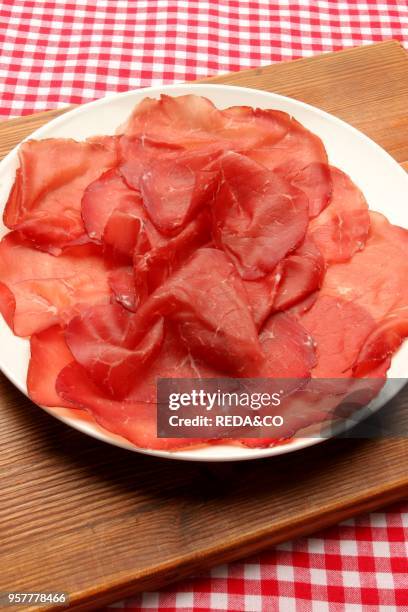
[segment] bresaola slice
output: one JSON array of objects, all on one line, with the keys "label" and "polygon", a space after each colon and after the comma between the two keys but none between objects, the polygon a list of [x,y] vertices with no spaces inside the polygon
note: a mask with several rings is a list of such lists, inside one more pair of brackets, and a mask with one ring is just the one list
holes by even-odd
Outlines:
[{"label": "bresaola slice", "polygon": [[145,253],[141,254],[137,252],[134,253],[134,282],[135,300],[137,304],[143,302],[147,297],[151,293],[171,276],[173,272],[177,271],[192,254],[199,248],[211,242],[211,219],[209,211],[204,209],[174,237],[164,238]]},{"label": "bresaola slice", "polygon": [[375,322],[366,309],[351,301],[347,301],[340,296],[335,296],[320,294],[315,303],[306,313],[300,315],[299,320],[301,324],[313,338],[316,344],[317,363],[313,371],[313,377],[318,378],[348,378],[352,376],[353,365],[365,340],[374,328]]},{"label": "bresaola slice", "polygon": [[140,448],[151,448],[169,450],[200,445],[209,440],[170,438],[157,438],[156,419],[156,390],[157,378],[212,378],[217,374],[214,370],[194,359],[180,340],[179,335],[167,324],[162,349],[157,357],[152,363],[145,376],[135,378],[133,388],[126,399],[119,401],[108,397],[92,380],[87,374],[86,370],[76,362],[72,362],[61,371],[56,382],[56,391],[62,399],[90,412],[98,423],[107,430],[122,436]]},{"label": "bresaola slice", "polygon": [[119,138],[119,169],[121,174],[129,187],[136,190],[140,190],[140,179],[144,172],[147,165],[159,159],[164,159],[168,156],[172,158],[176,153],[181,154],[185,151],[184,147],[175,143],[171,143],[160,140],[152,140],[144,136],[134,137],[124,135]]},{"label": "bresaola slice", "polygon": [[158,230],[163,234],[173,236],[186,226],[203,206],[207,205],[211,202],[217,183],[218,171],[216,165],[212,163],[223,152],[218,146],[214,148],[196,152],[188,152],[158,160],[147,165],[141,176],[139,184],[144,205],[150,218]]},{"label": "bresaola slice", "polygon": [[281,280],[277,288],[273,303],[274,310],[282,311],[288,309],[297,304],[318,290],[322,284],[325,272],[325,263],[322,255],[311,237],[307,236],[302,244],[291,254],[282,260],[279,266]]},{"label": "bresaola slice", "polygon": [[274,110],[254,108],[246,106],[234,106],[221,111],[223,122],[222,127],[215,130],[215,135],[223,141],[227,143],[233,150],[241,151],[263,146],[272,146],[279,142],[287,133],[290,130],[291,122],[289,115],[283,112]]},{"label": "bresaola slice", "polygon": [[57,393],[55,387],[56,380],[61,370],[73,360],[73,356],[65,341],[64,329],[60,325],[55,325],[32,335],[30,341],[30,353],[31,353],[27,377],[27,388],[29,396],[36,403],[43,406],[53,407],[64,406],[70,408],[75,407],[71,403],[64,400]]},{"label": "bresaola slice", "polygon": [[98,305],[84,310],[70,321],[65,332],[66,342],[76,361],[83,366],[92,380],[98,385],[112,398],[121,399],[125,397],[134,384],[135,378],[144,376],[145,371],[149,364],[159,353],[163,338],[163,321],[159,320],[144,328],[134,314],[129,313],[118,304]]},{"label": "bresaola slice", "polygon": [[104,245],[107,256],[119,263],[131,262],[136,253],[143,253],[164,240],[157,231],[147,215],[139,192],[129,188],[126,184],[119,170],[116,168],[105,173],[87,187],[82,200],[82,214],[86,230],[91,239]]},{"label": "bresaola slice", "polygon": [[88,241],[81,217],[81,201],[83,193],[88,184],[109,168],[116,164],[117,157],[115,148],[110,143],[110,139],[106,138],[89,142],[78,142],[68,139],[48,139],[40,141],[28,141],[22,144],[19,151],[20,166],[16,174],[16,179],[4,212],[4,223],[11,229],[16,229],[34,244],[39,249],[57,254],[64,248],[75,243]]},{"label": "bresaola slice", "polygon": [[257,333],[250,311],[244,286],[234,267],[223,252],[210,248],[201,248],[196,251],[189,260],[149,297],[137,313],[143,326],[160,317],[164,317],[176,323],[181,337],[193,355],[212,366],[233,374],[241,376],[260,361],[262,356]]},{"label": "bresaola slice", "polygon": [[27,336],[53,325],[67,322],[82,306],[110,302],[110,289],[108,283],[108,270],[102,258],[101,248],[96,245],[89,244],[67,248],[61,255],[57,256],[32,248],[31,243],[20,236],[18,232],[11,232],[4,237],[0,244],[0,309],[5,319],[16,335]]},{"label": "bresaola slice", "polygon": [[250,158],[271,170],[279,169],[282,173],[284,168],[287,176],[294,177],[303,169],[313,163],[320,163],[327,164],[328,160],[326,151],[321,139],[306,128],[293,118],[290,118],[290,122],[287,130],[283,137],[271,146],[262,146],[245,152]]},{"label": "bresaola slice", "polygon": [[313,302],[306,306],[306,300],[311,300],[313,294],[317,299],[317,293],[323,281],[325,270],[325,263],[320,252],[310,237],[306,237],[303,243],[291,254],[282,259],[273,271],[261,279],[252,281],[244,281],[244,285],[247,292],[248,298],[256,325],[259,330],[270,314],[274,312],[287,310],[293,307],[307,310]]},{"label": "bresaola slice", "polygon": [[267,170],[243,156],[233,153],[227,153],[220,161],[221,173],[220,186],[215,198],[213,210],[214,221],[213,234],[216,245],[225,251],[244,279],[251,280],[261,278],[273,270],[280,260],[297,247],[303,240],[308,224],[308,201],[305,194],[274,173]]},{"label": "bresaola slice", "polygon": [[[254,376],[258,377],[269,378],[307,379],[310,375],[312,369],[317,363],[314,339],[303,325],[286,313],[278,313],[271,316],[262,330],[259,337],[262,348],[264,359],[259,367],[254,368]],[[286,359],[289,354],[291,359]]]},{"label": "bresaola slice", "polygon": [[260,329],[265,321],[273,310],[274,303],[282,275],[279,264],[272,273],[267,274],[264,278],[255,280],[243,280],[248,302],[254,321],[258,330]]},{"label": "bresaola slice", "polygon": [[133,210],[136,215],[143,215],[143,206],[140,193],[129,188],[124,181],[122,176],[116,167],[102,174],[94,181],[89,183],[83,194],[81,205],[81,212],[86,231],[91,239],[98,241],[102,241],[104,231],[109,218],[114,211],[118,209]]},{"label": "bresaola slice", "polygon": [[137,105],[125,125],[118,129],[129,138],[140,138],[158,142],[163,142],[187,148],[195,148],[213,143],[215,139],[212,133],[222,128],[224,121],[221,113],[210,100],[200,96],[188,95],[173,97],[162,95],[158,100],[147,98]]},{"label": "bresaola slice", "polygon": [[389,224],[386,218],[378,213],[369,212],[371,227],[369,237],[363,250],[355,254],[350,261],[329,266],[321,291],[322,296],[331,296],[338,297],[363,309],[372,319],[373,325],[362,342],[352,364],[355,374],[363,374],[380,364],[393,353],[408,333],[408,290],[406,280],[408,276],[408,230]]},{"label": "bresaola slice", "polygon": [[330,202],[326,209],[318,216],[309,223],[308,234],[312,237],[327,263],[335,263],[349,260],[355,253],[363,248],[369,233],[370,222],[367,203],[362,193],[346,174],[336,168],[330,167],[333,191]]},{"label": "bresaola slice", "polygon": [[282,166],[276,169],[277,172],[289,180],[296,187],[305,193],[308,198],[309,206],[309,214],[310,218],[316,217],[324,210],[331,200],[333,190],[332,175],[330,167],[327,163],[317,162],[312,162],[297,171],[288,173],[286,167]]},{"label": "bresaola slice", "polygon": [[129,311],[135,311],[139,304],[140,298],[136,291],[133,266],[118,266],[109,272],[108,281],[113,295],[113,299]]}]

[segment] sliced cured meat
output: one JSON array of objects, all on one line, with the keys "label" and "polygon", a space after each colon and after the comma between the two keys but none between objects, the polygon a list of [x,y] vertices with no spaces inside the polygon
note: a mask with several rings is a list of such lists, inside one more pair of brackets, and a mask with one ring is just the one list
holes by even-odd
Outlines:
[{"label": "sliced cured meat", "polygon": [[348,301],[338,296],[320,294],[314,305],[305,313],[299,316],[299,320],[302,325],[313,338],[316,344],[317,364],[313,370],[313,378],[348,378],[352,376],[352,369],[364,341],[374,328],[375,322],[373,318],[365,308],[352,301]]},{"label": "sliced cured meat", "polygon": [[313,238],[327,263],[342,262],[351,258],[355,253],[363,248],[368,236],[370,223],[367,204],[362,193],[346,174],[336,168],[331,167],[331,173],[333,189],[330,204],[321,214],[311,221],[308,232]]},{"label": "sliced cured meat", "polygon": [[199,446],[208,440],[173,438],[157,438],[156,409],[156,403],[136,400],[127,402],[115,400],[105,396],[99,387],[86,375],[86,371],[77,362],[73,362],[60,372],[57,382],[57,386],[60,396],[67,401],[73,402],[77,407],[87,410],[102,427],[111,432],[121,436],[141,448],[147,448],[161,450],[175,450],[193,446]]},{"label": "sliced cured meat", "polygon": [[245,280],[243,281],[253,318],[257,328],[260,329],[267,318],[272,311],[276,295],[281,279],[281,274],[279,264],[276,269],[261,279],[255,280]]},{"label": "sliced cured meat", "polygon": [[319,250],[311,238],[307,237],[300,247],[297,248],[294,252],[283,259],[279,266],[281,277],[282,279],[277,289],[273,305],[275,310],[283,311],[297,304],[319,289],[323,281],[325,270],[325,263]]},{"label": "sliced cured meat", "polygon": [[59,257],[32,248],[29,241],[25,240],[16,232],[11,232],[4,237],[0,244],[0,309],[4,317],[16,335],[27,336],[53,325],[69,320],[83,304],[107,303],[111,297],[108,282],[108,272],[101,255],[101,247],[91,244],[67,248]]},{"label": "sliced cured meat", "polygon": [[372,375],[373,370],[380,368],[386,363],[385,371],[390,365],[390,358],[400,346],[402,342],[408,335],[408,307],[402,307],[401,309],[397,309],[385,316],[366,339],[353,365],[353,374],[356,376]]},{"label": "sliced cured meat", "polygon": [[30,340],[30,348],[31,354],[27,377],[27,389],[30,398],[39,405],[53,407],[63,406],[71,408],[72,404],[59,396],[55,389],[55,385],[57,377],[62,369],[67,365],[72,362],[73,357],[65,341],[64,331],[62,327],[55,325],[33,335]]},{"label": "sliced cured meat", "polygon": [[308,202],[305,195],[282,178],[240,155],[228,152],[220,161],[221,171],[221,184],[215,198],[214,207],[214,239],[217,246],[223,249],[234,263],[242,277],[249,280],[261,278],[273,270],[279,261],[302,242],[308,225]]},{"label": "sliced cured meat", "polygon": [[91,413],[99,424],[108,430],[122,436],[142,448],[173,449],[199,445],[205,440],[172,438],[157,438],[156,405],[156,388],[157,378],[213,378],[216,373],[193,358],[171,327],[167,326],[162,350],[144,376],[134,377],[135,386],[126,400],[118,401],[106,397],[102,391],[90,378],[83,367],[74,362],[63,369],[58,378],[56,387],[58,393],[65,401],[69,401]]},{"label": "sliced cured meat", "polygon": [[280,167],[276,171],[289,179],[291,183],[301,190],[307,195],[309,204],[309,216],[313,218],[319,215],[326,207],[329,203],[331,199],[333,189],[331,172],[329,164],[318,162],[313,162],[294,173],[287,174],[285,166]]},{"label": "sliced cured meat", "polygon": [[[279,313],[270,317],[260,335],[260,340],[264,356],[264,360],[251,376],[265,379],[265,382],[254,384],[254,391],[259,393],[260,388],[271,393],[276,392],[276,385],[279,385],[279,390],[283,388],[285,396],[292,394],[304,385],[304,381],[310,377],[312,369],[316,364],[316,356],[314,340],[299,322],[285,313]],[[293,423],[290,423],[286,411],[286,402],[275,408],[271,406],[259,411],[259,415],[280,416],[284,415],[284,426],[277,430],[278,436],[274,438],[270,437],[271,428],[265,427],[263,431],[258,429],[259,437],[255,438],[246,438],[239,440],[243,445],[251,447],[267,447],[277,443],[278,439],[285,438],[292,434]],[[268,383],[268,378],[274,382],[272,392]],[[300,423],[305,423],[303,418]]]},{"label": "sliced cured meat", "polygon": [[323,281],[325,270],[325,264],[321,254],[311,238],[307,237],[303,243],[291,254],[287,256],[276,266],[275,270],[267,275],[262,279],[254,281],[244,281],[244,285],[247,292],[255,323],[259,329],[270,314],[274,311],[283,311],[293,307],[298,306],[296,310],[304,311],[313,304],[312,300],[309,305],[305,302],[313,293],[317,298],[317,292]]},{"label": "sliced cured meat", "polygon": [[166,239],[159,234],[150,220],[143,205],[140,193],[128,187],[118,169],[112,169],[105,173],[95,181],[89,185],[84,194],[82,201],[82,214],[87,232],[93,240],[104,244],[106,256],[116,263],[131,262],[135,253],[143,254],[154,246],[164,243]]},{"label": "sliced cured meat", "polygon": [[276,142],[271,145],[267,143],[244,152],[247,156],[271,170],[278,173],[306,193],[309,201],[309,211],[310,217],[315,217],[326,207],[329,201],[332,188],[327,155],[322,141],[314,134],[305,128],[291,117],[286,134]]},{"label": "sliced cured meat", "polygon": [[362,372],[385,359],[393,353],[407,333],[408,311],[408,288],[405,280],[408,276],[408,231],[389,223],[386,218],[378,213],[370,212],[370,234],[364,249],[356,254],[350,261],[329,266],[321,291],[322,295],[339,297],[365,310],[376,324],[366,335],[365,341],[359,344],[359,356],[355,355],[355,372]]},{"label": "sliced cured meat", "polygon": [[211,163],[223,152],[218,146],[198,151],[188,152],[164,158],[147,165],[140,179],[140,187],[144,205],[150,218],[158,230],[164,234],[171,236],[180,231],[204,205],[211,201],[216,185],[218,171]]},{"label": "sliced cured meat", "polygon": [[288,309],[288,313],[296,318],[300,314],[302,314],[306,312],[313,306],[317,299],[320,291],[314,291],[308,295],[303,299],[295,304],[290,308]]},{"label": "sliced cured meat", "polygon": [[227,146],[241,149],[271,145],[285,136],[292,124],[289,115],[280,111],[255,109],[247,106],[236,106],[220,111],[207,98],[189,95],[176,97],[163,96],[158,100],[146,98],[137,106],[122,130],[129,138],[142,137],[154,141],[180,144],[187,148],[200,148],[217,141]]},{"label": "sliced cured meat", "polygon": [[222,127],[224,122],[221,112],[206,98],[193,95],[188,95],[173,97],[162,95],[159,100],[146,98],[137,105],[126,123],[119,131],[131,138],[138,137],[148,138],[154,141],[170,143],[190,148],[201,146],[214,141],[214,137],[211,133]]},{"label": "sliced cured meat", "polygon": [[84,192],[82,199],[81,208],[85,228],[90,238],[97,241],[102,241],[104,231],[107,223],[113,211],[117,209],[134,210],[136,214],[143,214],[143,208],[140,194],[129,188],[124,181],[118,169],[111,169],[104,173],[88,185]]},{"label": "sliced cured meat", "polygon": [[292,117],[291,119],[290,126],[283,138],[279,139],[276,143],[271,146],[265,146],[253,149],[245,152],[250,158],[272,170],[280,169],[281,171],[285,170],[286,176],[295,177],[298,172],[313,163],[320,163],[327,164],[328,160],[325,148],[320,138],[308,130]]},{"label": "sliced cured meat", "polygon": [[209,243],[211,239],[211,219],[208,210],[203,210],[175,237],[168,239],[163,239],[161,243],[142,255],[135,253],[134,264],[135,290],[139,301],[143,301],[152,291],[158,287],[191,256],[196,249]]},{"label": "sliced cured meat", "polygon": [[[309,377],[312,369],[317,364],[314,340],[305,327],[291,316],[285,313],[277,313],[269,318],[259,337],[264,357],[262,365],[256,369],[256,376],[266,378],[289,378],[296,379]],[[290,354],[290,359],[286,358]]]},{"label": "sliced cured meat", "polygon": [[66,139],[49,139],[40,141],[27,141],[22,144],[19,150],[20,167],[16,174],[16,179],[5,208],[4,222],[10,229],[17,229],[29,239],[37,248],[57,254],[65,247],[84,239],[84,228],[81,217],[81,199],[86,186],[107,169],[114,165],[117,157],[114,149],[98,142],[78,142]]},{"label": "sliced cured meat", "polygon": [[240,151],[254,148],[255,147],[270,146],[280,141],[287,133],[290,129],[291,125],[291,120],[289,114],[279,111],[266,109],[266,110],[244,106],[234,106],[221,111],[223,122],[222,127],[218,126],[214,133],[219,138],[235,150]]},{"label": "sliced cured meat", "polygon": [[138,311],[142,321],[148,321],[163,316],[177,323],[181,337],[193,355],[214,367],[242,376],[248,367],[259,362],[261,358],[261,351],[257,333],[247,301],[247,296],[241,280],[223,252],[214,249],[203,248],[197,250],[187,263],[154,292]]},{"label": "sliced cured meat", "polygon": [[156,141],[143,137],[138,137],[130,138],[126,135],[119,138],[120,164],[120,171],[126,182],[129,187],[136,190],[140,190],[140,179],[145,170],[146,166],[159,159],[164,159],[167,157],[174,158],[175,153],[181,154],[185,151],[184,147],[175,143],[167,143],[160,140]]},{"label": "sliced cured meat", "polygon": [[136,290],[134,271],[132,266],[120,266],[110,271],[108,279],[109,285],[114,295],[115,300],[129,311],[135,311],[139,303],[140,296],[137,295]]},{"label": "sliced cured meat", "polygon": [[113,211],[106,224],[103,236],[103,241],[105,257],[118,264],[132,262],[135,253],[139,254],[147,251],[152,247],[149,237],[149,232],[142,218],[132,209],[117,209]]},{"label": "sliced cured meat", "polygon": [[116,303],[107,305],[99,305],[83,310],[68,323],[65,334],[67,344],[77,362],[83,366],[90,378],[110,396],[116,399],[121,399],[127,396],[134,383],[135,377],[141,376],[150,363],[159,353],[163,338],[163,323],[161,319],[151,326],[145,327],[139,324],[140,320]]}]

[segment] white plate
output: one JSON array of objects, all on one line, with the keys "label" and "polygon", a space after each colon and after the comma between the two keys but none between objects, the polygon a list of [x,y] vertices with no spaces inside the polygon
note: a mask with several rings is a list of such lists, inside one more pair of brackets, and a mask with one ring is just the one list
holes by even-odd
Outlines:
[{"label": "white plate", "polygon": [[[170,95],[181,95],[191,93],[208,97],[219,108],[237,105],[279,109],[292,115],[304,125],[322,138],[326,147],[330,161],[348,174],[364,193],[371,209],[383,212],[391,222],[408,228],[408,208],[406,201],[408,190],[408,175],[387,153],[365,135],[339,119],[319,109],[290,98],[257,90],[230,86],[205,84],[183,85],[156,87],[114,95],[79,107],[53,120],[33,133],[30,138],[70,137],[80,140],[100,133],[113,134],[119,124],[124,121],[136,103],[146,96],[157,97],[162,93]],[[212,446],[194,450],[171,452],[139,449],[125,440],[104,430],[90,420],[80,420],[66,409],[45,409],[51,414],[71,426],[98,439],[135,451],[157,456],[187,460],[206,461],[223,461],[262,458],[289,452],[320,442],[321,438],[299,438],[288,444],[267,449],[251,449],[229,446]],[[29,355],[29,344],[27,340],[15,337],[0,316],[0,370],[26,395],[26,377]],[[0,209],[3,210],[18,165],[17,150],[13,149],[0,164]],[[390,379],[402,379],[408,375],[408,342],[394,356],[389,374]],[[376,409],[393,396],[403,385],[402,380],[394,380],[384,393],[361,412],[363,417],[369,408]],[[0,236],[8,230],[1,225]]]}]

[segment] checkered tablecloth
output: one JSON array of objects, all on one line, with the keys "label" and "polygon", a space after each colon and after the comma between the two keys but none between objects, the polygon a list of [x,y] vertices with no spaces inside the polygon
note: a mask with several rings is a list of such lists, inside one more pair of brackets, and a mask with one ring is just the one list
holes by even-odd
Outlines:
[{"label": "checkered tablecloth", "polygon": [[147,612],[188,612],[192,610],[238,612],[390,612],[408,610],[408,504],[399,504],[382,512],[377,512],[344,522],[340,525],[310,537],[279,545],[273,550],[241,562],[217,567],[204,576],[187,581],[157,593],[145,593],[116,606],[123,609]]},{"label": "checkered tablecloth", "polygon": [[82,103],[107,94],[141,86],[190,80],[218,73],[239,70],[393,38],[408,44],[408,0],[369,0],[365,1],[310,0],[273,2],[249,0],[0,0],[0,111],[3,116],[27,114],[72,103]]},{"label": "checkered tablecloth", "polygon": [[[238,70],[394,38],[408,47],[408,0],[357,1],[315,0],[269,2],[238,0],[0,0],[0,114],[5,118],[87,101],[112,93],[142,86],[191,80],[218,73]],[[216,568],[209,573],[157,593],[146,593],[126,602],[116,603],[115,608],[148,611],[212,610],[229,611],[335,612],[408,610],[408,504],[401,504],[382,512],[373,513],[304,539],[284,544],[255,558]]]}]

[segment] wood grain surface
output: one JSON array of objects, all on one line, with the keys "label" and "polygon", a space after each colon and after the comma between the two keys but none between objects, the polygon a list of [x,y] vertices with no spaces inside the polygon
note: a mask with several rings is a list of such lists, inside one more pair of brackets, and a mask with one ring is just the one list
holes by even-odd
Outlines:
[{"label": "wood grain surface", "polygon": [[[65,426],[31,403],[0,375],[0,590],[61,590],[70,593],[71,609],[91,610],[141,590],[154,589],[217,564],[242,557],[286,539],[315,531],[342,519],[398,499],[408,493],[408,441],[403,439],[377,440],[332,440],[299,452],[270,459],[231,464],[210,465],[156,459],[115,448],[92,439]],[[210,79],[210,81],[260,88],[292,96],[326,109],[361,129],[408,167],[408,58],[397,42],[386,43]],[[2,155],[40,125],[64,111],[53,111],[0,124],[0,151]],[[405,410],[408,406],[408,389],[404,390],[387,408]],[[21,606],[19,610],[34,610],[38,608]]]}]

